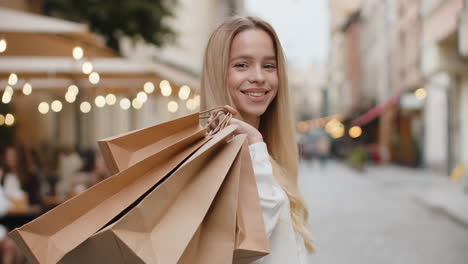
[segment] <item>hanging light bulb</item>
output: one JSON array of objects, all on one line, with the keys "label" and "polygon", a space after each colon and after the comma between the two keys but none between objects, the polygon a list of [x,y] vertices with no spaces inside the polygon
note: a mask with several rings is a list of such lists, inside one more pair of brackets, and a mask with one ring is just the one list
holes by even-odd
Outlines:
[{"label": "hanging light bulb", "polygon": [[103,97],[105,96],[100,95],[95,98],[95,103],[97,107],[101,108],[105,106],[106,102],[105,98]]},{"label": "hanging light bulb", "polygon": [[12,126],[14,124],[15,120],[14,116],[12,114],[8,113],[7,115],[6,113],[5,120],[5,125],[10,126]]},{"label": "hanging light bulb", "polygon": [[11,99],[12,99],[12,95],[5,90],[5,92],[3,94],[2,99],[2,103],[6,104],[10,103]]},{"label": "hanging light bulb", "polygon": [[68,88],[67,92],[71,93],[75,96],[78,95],[79,91],[79,88],[75,85],[70,85]]},{"label": "hanging light bulb", "polygon": [[190,94],[191,91],[189,86],[185,85],[184,85],[180,87],[178,95],[181,100],[187,100],[189,98]]},{"label": "hanging light bulb", "polygon": [[146,93],[144,92],[140,92],[137,94],[137,98],[141,103],[145,103],[147,101],[148,97]]},{"label": "hanging light bulb", "polygon": [[178,106],[177,102],[173,101],[170,101],[168,104],[168,111],[172,113],[173,113],[177,112],[178,108]]},{"label": "hanging light bulb", "polygon": [[75,94],[72,92],[68,91],[65,95],[65,99],[68,103],[72,103],[75,102],[76,98]]},{"label": "hanging light bulb", "polygon": [[93,66],[91,62],[87,61],[82,64],[82,72],[85,74],[90,74],[93,70]]},{"label": "hanging light bulb", "polygon": [[75,60],[79,60],[83,57],[84,53],[83,49],[79,46],[75,46],[77,47],[74,47],[73,52],[72,51],[73,55],[73,56]]},{"label": "hanging light bulb", "polygon": [[7,85],[5,89],[4,93],[7,93],[11,95],[12,97],[14,92],[14,91],[12,87],[8,85]]},{"label": "hanging light bulb", "polygon": [[23,87],[22,91],[24,95],[30,95],[32,92],[32,87],[27,81],[23,86]]},{"label": "hanging light bulb", "polygon": [[124,98],[120,100],[120,107],[124,110],[126,110],[130,108],[131,104],[130,100],[128,98]]},{"label": "hanging light bulb", "polygon": [[170,96],[172,92],[172,89],[170,84],[169,81],[165,80],[162,80],[160,83],[160,87],[162,95],[168,97],[166,96]]},{"label": "hanging light bulb", "polygon": [[138,98],[134,98],[132,101],[132,105],[134,109],[138,109],[137,110],[142,108],[143,104]]},{"label": "hanging light bulb", "polygon": [[11,73],[8,80],[8,84],[12,86],[16,85],[18,81],[18,77],[15,73]]},{"label": "hanging light bulb", "polygon": [[0,38],[0,53],[2,53],[6,51],[7,47],[7,43],[6,39],[2,38],[1,40]]},{"label": "hanging light bulb", "polygon": [[62,103],[58,100],[54,100],[51,104],[51,107],[52,111],[56,112],[60,112],[61,111],[63,107]]},{"label": "hanging light bulb", "polygon": [[42,102],[38,105],[38,109],[41,114],[47,114],[49,111],[49,106],[47,102]]},{"label": "hanging light bulb", "polygon": [[80,105],[80,109],[82,113],[86,113],[85,114],[90,112],[91,110],[91,104],[89,102],[85,101],[83,101]]},{"label": "hanging light bulb", "polygon": [[113,106],[116,102],[116,98],[117,99],[115,95],[110,93],[111,94],[107,94],[105,98],[106,103],[111,106],[112,104]]},{"label": "hanging light bulb", "polygon": [[98,73],[96,72],[92,72],[89,76],[89,81],[93,84],[98,84],[100,80],[100,77]]},{"label": "hanging light bulb", "polygon": [[148,94],[150,94],[154,92],[155,88],[154,84],[151,82],[146,82],[144,85],[144,91]]}]

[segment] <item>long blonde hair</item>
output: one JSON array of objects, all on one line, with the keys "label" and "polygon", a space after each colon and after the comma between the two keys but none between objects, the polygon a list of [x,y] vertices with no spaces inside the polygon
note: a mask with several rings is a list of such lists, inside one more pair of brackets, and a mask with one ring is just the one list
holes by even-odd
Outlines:
[{"label": "long blonde hair", "polygon": [[226,104],[234,105],[229,95],[226,83],[231,44],[234,37],[242,31],[250,29],[261,29],[269,34],[274,44],[277,62],[278,84],[279,88],[275,98],[261,117],[259,129],[268,147],[272,160],[274,178],[286,193],[289,199],[291,211],[291,217],[295,231],[303,237],[305,245],[309,252],[313,252],[312,240],[307,228],[308,210],[298,188],[298,155],[293,118],[288,91],[284,56],[280,42],[274,29],[270,24],[256,17],[241,17],[237,16],[229,19],[221,25],[212,33],[205,51],[201,81],[201,111]]}]

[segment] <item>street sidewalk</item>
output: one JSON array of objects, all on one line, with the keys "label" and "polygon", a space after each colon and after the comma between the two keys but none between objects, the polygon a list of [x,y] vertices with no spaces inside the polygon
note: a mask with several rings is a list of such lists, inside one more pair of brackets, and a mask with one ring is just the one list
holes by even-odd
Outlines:
[{"label": "street sidewalk", "polygon": [[405,191],[418,202],[432,209],[443,213],[455,221],[468,227],[468,193],[463,191],[463,185],[460,183],[454,183],[450,182],[449,177],[427,169],[421,169],[411,168],[394,165],[383,165],[379,166],[369,165],[364,174],[370,176],[381,184],[385,184],[390,187],[397,186]]}]

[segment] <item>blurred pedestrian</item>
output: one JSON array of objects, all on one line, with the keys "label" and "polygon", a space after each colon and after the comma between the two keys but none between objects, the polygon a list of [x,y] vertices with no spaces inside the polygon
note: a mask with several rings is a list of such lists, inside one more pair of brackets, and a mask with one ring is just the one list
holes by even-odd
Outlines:
[{"label": "blurred pedestrian", "polygon": [[325,134],[324,134],[320,136],[316,142],[316,153],[317,153],[321,168],[325,168],[326,164],[330,154],[330,141],[327,135]]},{"label": "blurred pedestrian", "polygon": [[235,133],[246,134],[252,159],[266,231],[270,244],[271,253],[257,262],[265,264],[282,263],[306,263],[306,250],[313,251],[310,235],[306,227],[308,211],[298,188],[298,154],[286,77],[285,60],[280,42],[275,31],[270,24],[258,18],[252,17],[232,17],[222,24],[212,34],[206,49],[201,80],[202,110],[207,110],[225,104],[233,115],[230,124],[238,125]]},{"label": "blurred pedestrian", "polygon": [[61,201],[68,199],[71,196],[73,196],[73,189],[76,182],[79,177],[78,175],[83,166],[83,161],[78,153],[74,151],[72,147],[63,147],[58,156],[58,166],[57,170],[59,178],[56,188],[56,192],[57,198]]},{"label": "blurred pedestrian", "polygon": [[6,196],[9,200],[12,208],[12,210],[22,211],[26,210],[29,204],[28,197],[27,193],[23,190],[22,186],[27,180],[27,170],[23,162],[23,157],[21,157],[21,162],[19,155],[19,146],[15,145],[10,145],[5,148],[3,156],[3,162],[4,172],[0,179],[0,183],[3,189]]},{"label": "blurred pedestrian", "polygon": [[[12,264],[16,263],[20,264],[24,263],[24,257],[11,239],[7,235],[8,231],[6,227],[0,224],[0,259],[2,264]],[[0,217],[5,216],[8,212],[10,208],[10,204],[9,200],[6,196],[1,185],[0,186]],[[0,177],[4,177],[4,170],[0,165]]]}]

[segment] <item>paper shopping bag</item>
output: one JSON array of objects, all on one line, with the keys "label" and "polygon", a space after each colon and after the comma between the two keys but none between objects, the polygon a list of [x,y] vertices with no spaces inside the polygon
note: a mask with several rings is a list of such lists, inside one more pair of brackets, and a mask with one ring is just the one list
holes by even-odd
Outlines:
[{"label": "paper shopping bag", "polygon": [[206,129],[199,125],[199,114],[192,114],[170,122],[133,131],[117,136],[99,140],[98,143],[108,168],[112,174],[119,172],[170,146],[182,139],[193,137],[199,138],[205,134]]},{"label": "paper shopping bag", "polygon": [[[226,143],[230,134],[234,131],[235,127],[228,127],[217,134],[207,143],[203,146],[178,169],[146,196],[142,201],[119,220],[91,237],[77,248],[65,256],[61,263],[175,263],[228,263],[232,262],[235,243],[236,214],[240,173],[239,153],[246,136],[239,136]],[[214,209],[218,215],[210,219]],[[218,232],[214,234],[210,232],[211,227]],[[220,229],[216,227],[222,227],[223,234],[219,233]],[[214,208],[211,204],[218,204]],[[215,245],[216,251],[211,247]]]},{"label": "paper shopping bag", "polygon": [[[235,258],[237,263],[248,263],[255,259],[265,255],[269,252],[268,242],[266,238],[261,209],[259,203],[258,193],[247,143],[243,148],[242,163],[243,165],[241,175],[245,175],[241,180],[240,194],[238,202],[236,243]],[[129,165],[126,159],[109,157],[115,164],[116,167],[123,169]],[[117,140],[112,139],[101,142],[111,147]],[[126,138],[125,136],[118,139],[119,144],[127,146]],[[133,162],[138,162],[138,158],[143,156],[134,155]],[[113,151],[114,155],[118,154],[118,151]],[[128,151],[126,153],[132,153]]]},{"label": "paper shopping bag", "polygon": [[[62,257],[104,226],[133,203],[152,187],[172,171],[192,154],[209,139],[205,137],[206,130],[201,128],[198,123],[198,118],[195,114],[189,117],[178,119],[152,128],[150,134],[139,137],[147,143],[151,142],[146,138],[153,136],[156,143],[149,143],[153,148],[154,153],[136,150],[140,162],[101,182],[62,204],[38,218],[20,228],[13,230],[10,235],[31,263],[57,263]],[[125,148],[125,144],[117,144],[113,147],[108,148],[115,153],[113,157],[121,157],[131,163],[134,154],[121,150]],[[177,139],[173,141],[175,137],[167,134],[167,129],[182,128],[192,131],[188,133],[179,133]],[[157,136],[161,133],[166,136]],[[145,149],[143,145],[139,150]],[[141,156],[146,156],[142,160]]]},{"label": "paper shopping bag", "polygon": [[237,208],[236,243],[234,255],[234,263],[239,264],[250,263],[257,259],[269,254],[269,245],[266,233],[261,209],[259,199],[258,190],[252,164],[247,141],[245,141],[241,151],[241,164],[238,206]]}]

